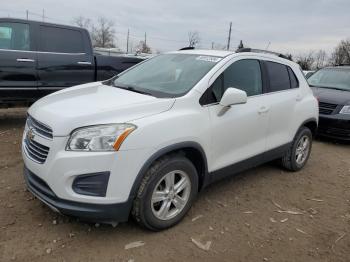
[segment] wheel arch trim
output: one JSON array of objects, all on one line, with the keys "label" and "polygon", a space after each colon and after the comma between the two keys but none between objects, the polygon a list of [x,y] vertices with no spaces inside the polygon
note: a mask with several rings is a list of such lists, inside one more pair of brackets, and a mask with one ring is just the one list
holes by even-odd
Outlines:
[{"label": "wheel arch trim", "polygon": [[129,196],[129,200],[133,200],[136,197],[138,189],[141,184],[143,178],[145,174],[151,165],[158,159],[163,156],[172,152],[178,151],[182,149],[193,149],[199,152],[202,158],[204,166],[204,174],[198,174],[204,177],[203,178],[202,188],[204,187],[208,179],[208,169],[207,158],[204,150],[200,144],[196,142],[190,141],[185,141],[187,142],[182,142],[167,146],[157,151],[147,159],[138,173],[134,182],[131,189]]},{"label": "wheel arch trim", "polygon": [[303,122],[302,123],[296,131],[296,132],[295,136],[296,135],[298,131],[299,131],[301,127],[305,126],[310,123],[315,124],[316,126],[315,130],[311,130],[312,134],[315,135],[315,133],[318,127],[318,122],[316,118],[310,118],[308,119]]}]

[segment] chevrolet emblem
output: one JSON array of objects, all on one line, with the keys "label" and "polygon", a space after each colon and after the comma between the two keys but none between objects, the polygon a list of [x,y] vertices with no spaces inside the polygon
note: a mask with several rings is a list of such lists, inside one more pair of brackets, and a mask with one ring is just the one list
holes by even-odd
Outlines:
[{"label": "chevrolet emblem", "polygon": [[27,136],[26,134],[27,140],[29,140],[30,141],[34,139],[35,136],[33,128],[30,128],[27,132]]}]

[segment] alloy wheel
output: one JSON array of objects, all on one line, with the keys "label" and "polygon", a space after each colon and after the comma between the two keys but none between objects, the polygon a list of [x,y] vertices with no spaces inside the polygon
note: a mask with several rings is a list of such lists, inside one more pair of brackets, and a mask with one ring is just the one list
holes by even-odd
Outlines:
[{"label": "alloy wheel", "polygon": [[296,149],[296,153],[295,155],[296,159],[296,163],[299,165],[303,165],[304,163],[307,159],[309,154],[311,142],[310,144],[310,138],[307,136],[305,135],[301,137],[297,145]]},{"label": "alloy wheel", "polygon": [[152,211],[155,217],[161,220],[169,220],[175,217],[183,210],[187,203],[189,199],[191,192],[191,182],[189,176],[184,172],[180,170],[176,170],[170,172],[163,176],[154,189],[151,199],[151,203]]}]

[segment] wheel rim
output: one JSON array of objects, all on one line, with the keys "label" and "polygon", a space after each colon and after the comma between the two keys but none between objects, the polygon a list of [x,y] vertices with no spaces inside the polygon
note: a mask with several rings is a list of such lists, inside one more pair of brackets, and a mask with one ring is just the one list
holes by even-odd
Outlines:
[{"label": "wheel rim", "polygon": [[169,220],[173,218],[179,214],[184,208],[188,202],[191,191],[191,182],[188,175],[185,172],[178,170],[172,171],[163,176],[161,180],[157,184],[154,190],[152,195],[151,202],[152,211],[155,217],[161,220]]},{"label": "wheel rim", "polygon": [[310,144],[310,138],[307,136],[305,135],[301,137],[297,145],[295,157],[296,157],[296,163],[299,165],[303,165],[307,159],[309,154],[311,142]]}]

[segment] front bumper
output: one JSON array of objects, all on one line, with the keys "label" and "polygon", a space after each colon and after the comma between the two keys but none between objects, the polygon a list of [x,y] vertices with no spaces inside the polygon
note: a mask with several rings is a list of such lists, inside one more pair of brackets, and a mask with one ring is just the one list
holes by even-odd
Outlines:
[{"label": "front bumper", "polygon": [[27,187],[32,194],[33,194],[52,209],[65,215],[77,217],[81,218],[87,221],[110,223],[113,222],[123,222],[127,221],[129,216],[132,205],[132,199],[122,203],[112,204],[95,204],[78,202],[66,200],[59,198],[51,189],[46,182],[41,179],[33,173],[25,166],[24,169],[24,176]]},{"label": "front bumper", "polygon": [[348,115],[338,115],[340,114],[332,115],[321,115],[320,113],[319,119],[318,134],[324,136],[332,138],[350,141],[350,120]]}]

